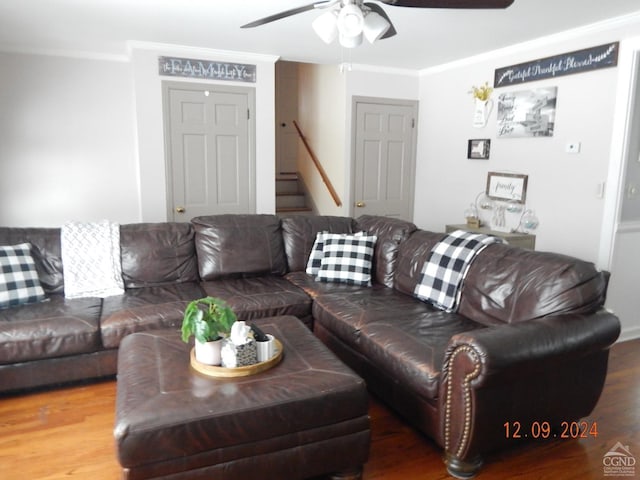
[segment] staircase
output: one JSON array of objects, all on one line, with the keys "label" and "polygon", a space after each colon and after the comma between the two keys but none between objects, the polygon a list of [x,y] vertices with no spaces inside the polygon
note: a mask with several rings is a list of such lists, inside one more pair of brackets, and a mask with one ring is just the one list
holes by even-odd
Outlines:
[{"label": "staircase", "polygon": [[313,213],[313,209],[307,205],[307,198],[302,187],[300,180],[296,174],[282,174],[276,177],[276,214],[309,214]]}]

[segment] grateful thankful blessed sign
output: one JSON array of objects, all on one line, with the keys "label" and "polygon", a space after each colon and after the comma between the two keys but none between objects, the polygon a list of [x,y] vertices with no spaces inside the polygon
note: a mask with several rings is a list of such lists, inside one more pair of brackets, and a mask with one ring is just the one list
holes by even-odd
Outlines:
[{"label": "grateful thankful blessed sign", "polygon": [[613,43],[536,60],[524,63],[501,68],[495,70],[494,83],[495,88],[549,78],[567,75],[616,66],[618,58],[619,41]]},{"label": "grateful thankful blessed sign", "polygon": [[247,64],[228,63],[205,60],[190,59],[184,58],[164,57],[162,56],[158,58],[159,64],[159,72],[161,75],[231,81],[256,82],[256,66]]}]

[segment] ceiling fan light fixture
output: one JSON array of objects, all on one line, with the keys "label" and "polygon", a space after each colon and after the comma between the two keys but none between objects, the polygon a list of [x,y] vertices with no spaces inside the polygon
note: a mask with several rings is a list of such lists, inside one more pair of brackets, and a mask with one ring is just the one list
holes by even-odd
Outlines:
[{"label": "ceiling fan light fixture", "polygon": [[371,11],[364,17],[363,32],[365,36],[370,43],[373,43],[383,36],[391,26],[389,22],[383,17],[377,13]]},{"label": "ceiling fan light fixture", "polygon": [[391,27],[390,22],[383,16],[369,8],[362,8],[354,3],[348,3],[340,7],[329,10],[316,18],[312,23],[312,27],[316,33],[325,43],[330,44],[338,37],[341,46],[347,48],[354,48],[362,44],[364,36],[371,44],[381,38]]},{"label": "ceiling fan light fixture", "polygon": [[361,34],[362,34],[364,25],[364,16],[361,9],[356,4],[346,4],[340,10],[337,20],[337,25],[341,36],[352,37],[356,37]]},{"label": "ceiling fan light fixture", "polygon": [[357,35],[353,36],[347,36],[340,33],[339,36],[339,42],[342,47],[349,48],[354,48],[362,44],[363,36],[362,32]]},{"label": "ceiling fan light fixture", "polygon": [[336,39],[338,35],[337,16],[337,12],[332,10],[324,13],[315,19],[312,23],[312,27],[316,33],[325,43],[330,44]]}]

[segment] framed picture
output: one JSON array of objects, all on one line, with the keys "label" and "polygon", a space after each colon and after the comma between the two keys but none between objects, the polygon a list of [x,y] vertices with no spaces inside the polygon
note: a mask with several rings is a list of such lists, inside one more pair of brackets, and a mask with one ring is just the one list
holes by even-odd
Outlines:
[{"label": "framed picture", "polygon": [[498,112],[497,117],[498,137],[550,137],[554,135],[557,92],[557,87],[549,87],[531,90],[501,93],[498,98]]},{"label": "framed picture", "polygon": [[520,174],[501,173],[495,172],[489,172],[487,176],[486,195],[491,198],[497,200],[509,201],[524,204],[526,200],[526,193],[528,176]]},{"label": "framed picture", "polygon": [[488,159],[490,151],[490,139],[470,139],[468,142],[468,159]]}]

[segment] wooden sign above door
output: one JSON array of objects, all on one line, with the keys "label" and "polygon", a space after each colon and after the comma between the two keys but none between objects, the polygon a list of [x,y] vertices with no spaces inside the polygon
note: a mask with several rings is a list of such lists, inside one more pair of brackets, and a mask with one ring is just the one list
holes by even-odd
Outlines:
[{"label": "wooden sign above door", "polygon": [[256,65],[221,62],[214,61],[160,56],[158,57],[159,65],[159,75],[218,80],[247,82],[256,83]]}]

